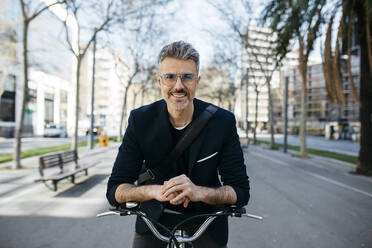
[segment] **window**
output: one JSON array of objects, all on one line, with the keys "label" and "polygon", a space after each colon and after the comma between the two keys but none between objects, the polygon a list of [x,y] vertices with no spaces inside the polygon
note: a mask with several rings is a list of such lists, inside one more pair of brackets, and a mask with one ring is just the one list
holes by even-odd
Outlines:
[{"label": "window", "polygon": [[[4,85],[5,83],[4,91],[0,99],[0,107],[1,105],[0,112],[0,121],[13,122],[15,121],[15,95],[16,77],[13,75],[7,75],[4,80],[5,80]],[[2,74],[0,71],[0,81],[2,78]]]},{"label": "window", "polygon": [[44,118],[45,124],[53,123],[54,119],[54,95],[49,93],[45,93],[45,116]]}]

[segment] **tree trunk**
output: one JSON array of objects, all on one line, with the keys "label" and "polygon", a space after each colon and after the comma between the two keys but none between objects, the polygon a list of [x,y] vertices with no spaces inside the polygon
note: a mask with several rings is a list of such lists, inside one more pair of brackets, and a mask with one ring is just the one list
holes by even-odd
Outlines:
[{"label": "tree trunk", "polygon": [[77,151],[78,147],[78,131],[79,111],[79,104],[80,84],[80,72],[82,60],[83,59],[82,55],[79,54],[77,57],[77,61],[76,78],[76,88],[75,107],[75,125],[74,134],[72,138],[72,144],[71,149],[75,151]]},{"label": "tree trunk", "polygon": [[130,85],[130,83],[128,83],[128,85],[125,89],[124,99],[123,102],[121,116],[120,122],[119,139],[122,140],[123,136],[123,131],[124,121],[126,114],[127,97]]},{"label": "tree trunk", "polygon": [[304,54],[304,49],[303,38],[299,37],[300,42],[299,57],[299,69],[301,76],[302,81],[301,100],[301,108],[300,131],[300,156],[304,158],[308,157],[306,143],[306,129],[307,107],[307,63],[308,59]]},{"label": "tree trunk", "polygon": [[361,101],[360,110],[360,120],[361,124],[360,143],[360,149],[359,153],[358,164],[356,170],[357,173],[367,174],[372,172],[372,103],[372,79],[370,70],[367,50],[366,35],[366,24],[365,8],[363,5],[363,1],[356,1],[356,12],[358,19],[358,30],[360,45],[360,103]]},{"label": "tree trunk", "polygon": [[256,135],[257,131],[258,119],[258,101],[259,91],[257,90],[257,86],[256,84],[256,88],[255,90],[256,94],[255,105],[255,123],[253,137],[253,144],[256,144],[257,142]]},{"label": "tree trunk", "polygon": [[299,130],[300,140],[300,156],[302,157],[306,157],[308,156],[307,152],[306,141],[306,125],[307,105],[306,107],[307,101],[307,94],[306,90],[307,90],[306,84],[305,86],[302,82],[301,99],[301,114]]},{"label": "tree trunk", "polygon": [[19,118],[17,119],[15,133],[15,141],[13,158],[14,160],[14,166],[13,164],[14,169],[20,169],[21,167],[21,142],[23,127],[25,111],[27,99],[28,87],[28,34],[29,22],[25,20],[23,22],[23,62],[24,80],[22,93],[21,98],[21,109],[19,114]]},{"label": "tree trunk", "polygon": [[270,143],[269,147],[270,149],[274,149],[275,144],[274,133],[274,128],[273,111],[273,104],[272,99],[271,88],[270,81],[267,81],[268,92],[269,104],[268,120],[269,120],[270,138]]},{"label": "tree trunk", "polygon": [[134,91],[133,92],[133,96],[132,105],[132,109],[135,109],[136,108],[136,104],[134,103],[136,103],[136,99],[139,92],[137,91],[138,92]]},{"label": "tree trunk", "polygon": [[141,105],[139,106],[143,106],[144,104],[144,99],[146,91],[146,89],[144,88],[142,88],[141,93],[141,102],[140,100],[141,104],[140,102]]}]

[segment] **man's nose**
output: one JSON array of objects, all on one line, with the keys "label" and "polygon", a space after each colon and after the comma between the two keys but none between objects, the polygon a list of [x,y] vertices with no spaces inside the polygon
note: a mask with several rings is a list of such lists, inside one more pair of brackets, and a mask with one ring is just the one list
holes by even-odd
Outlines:
[{"label": "man's nose", "polygon": [[185,87],[184,86],[181,79],[181,76],[177,76],[175,86],[173,86],[177,89],[181,89]]}]

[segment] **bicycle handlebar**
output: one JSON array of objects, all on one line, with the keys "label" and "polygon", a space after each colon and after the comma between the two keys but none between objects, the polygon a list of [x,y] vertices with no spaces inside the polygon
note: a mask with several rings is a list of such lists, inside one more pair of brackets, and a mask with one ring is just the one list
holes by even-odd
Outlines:
[{"label": "bicycle handlebar", "polygon": [[[98,214],[97,217],[103,217],[111,215],[125,216],[132,215],[136,215],[142,218],[142,219],[146,224],[155,236],[162,241],[170,243],[173,239],[177,247],[179,243],[192,242],[199,238],[206,230],[213,220],[219,216],[243,217],[242,216],[259,220],[263,220],[263,217],[251,214],[247,214],[245,208],[239,208],[235,206],[230,206],[221,211],[217,211],[213,213],[209,214],[202,214],[194,215],[184,220],[176,225],[172,231],[171,231],[156,220],[150,218],[143,212],[139,210],[139,203],[128,202],[121,205],[117,207],[110,206],[109,211]],[[175,235],[176,230],[183,224],[188,221],[195,218],[199,218],[201,217],[208,217],[201,225],[195,233],[190,237],[183,237]],[[169,237],[162,235],[159,231],[155,226],[154,223],[159,226],[166,231],[169,235]]]}]

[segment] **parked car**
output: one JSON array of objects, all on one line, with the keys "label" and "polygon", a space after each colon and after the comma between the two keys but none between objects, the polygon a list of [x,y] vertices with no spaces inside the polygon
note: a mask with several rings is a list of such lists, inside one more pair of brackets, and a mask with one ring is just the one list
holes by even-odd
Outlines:
[{"label": "parked car", "polygon": [[[101,131],[102,130],[100,126],[93,126],[93,135],[99,135]],[[89,127],[86,131],[86,135],[89,135],[89,131],[90,129]]]},{"label": "parked car", "polygon": [[67,132],[65,127],[63,126],[59,126],[55,124],[50,124],[46,126],[44,130],[44,137],[67,137]]}]

